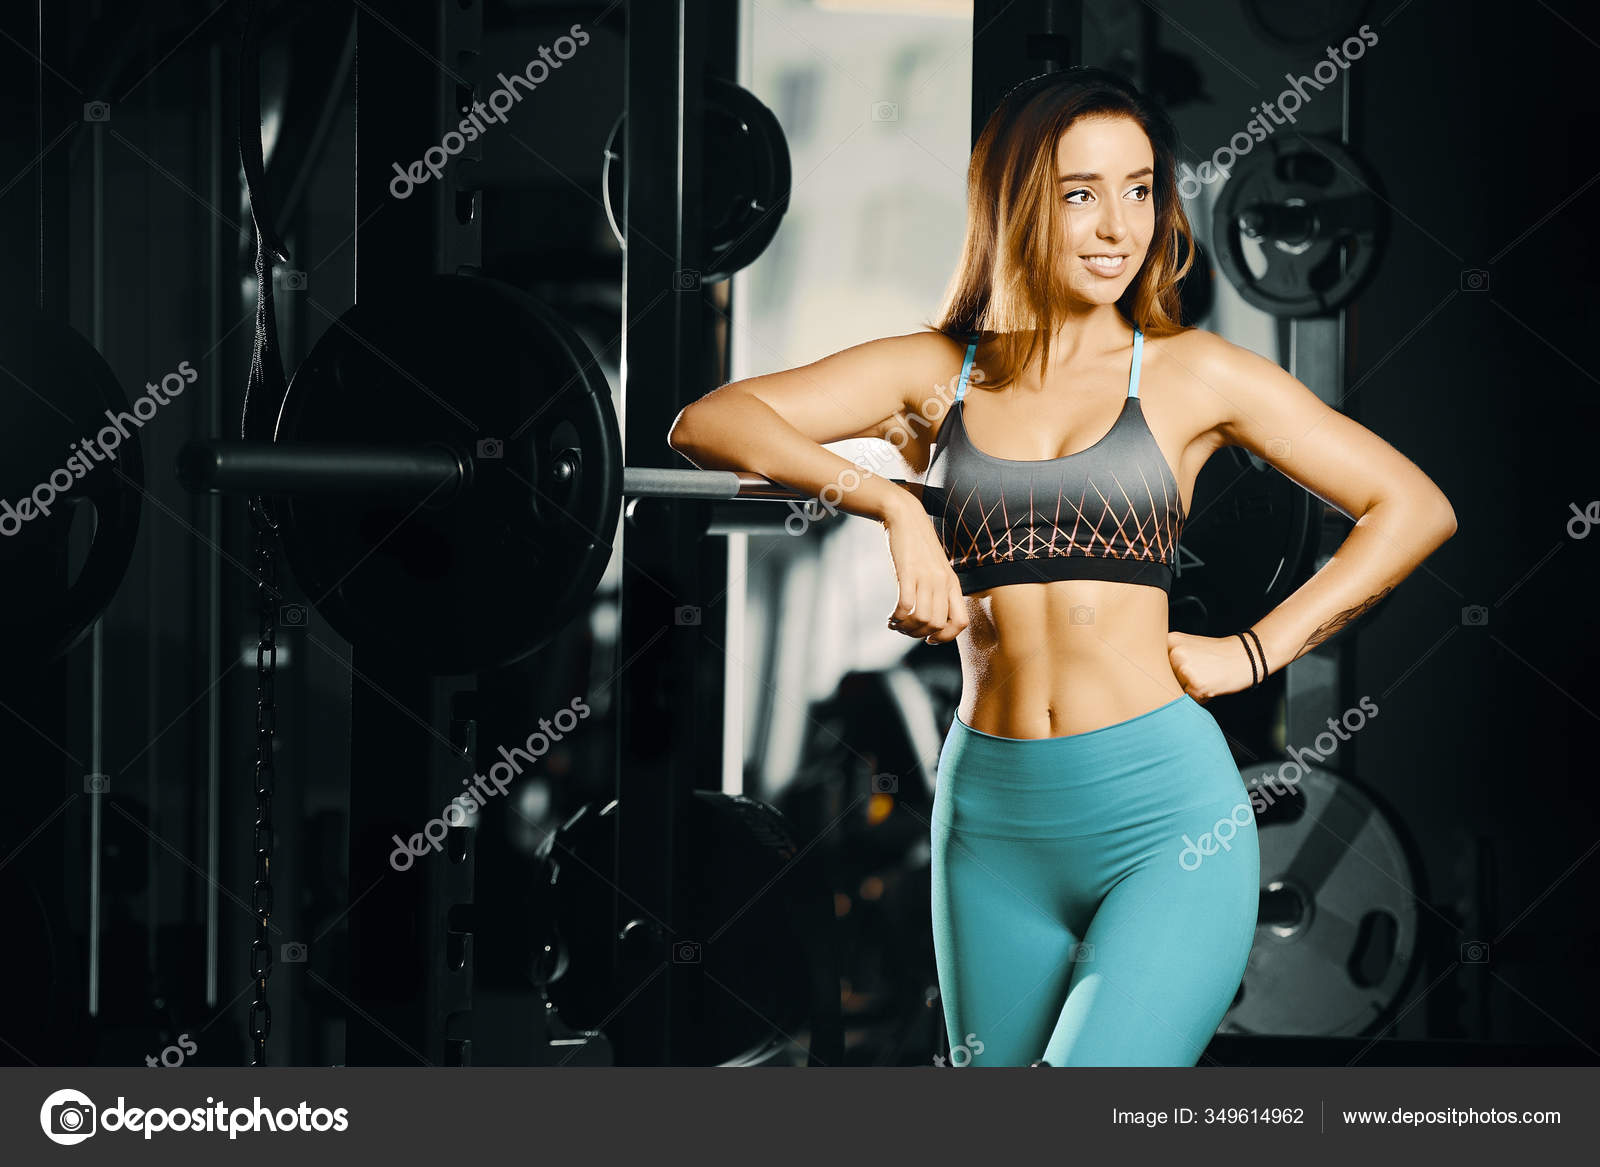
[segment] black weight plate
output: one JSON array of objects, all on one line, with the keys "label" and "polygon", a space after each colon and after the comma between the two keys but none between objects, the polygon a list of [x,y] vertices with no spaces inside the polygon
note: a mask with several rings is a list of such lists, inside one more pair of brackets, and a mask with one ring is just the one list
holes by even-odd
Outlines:
[{"label": "black weight plate", "polygon": [[[723,281],[756,260],[772,242],[788,206],[792,173],[786,138],[774,114],[751,93],[725,78],[707,77],[703,99],[702,184],[702,283]],[[625,176],[624,135],[626,114],[615,122],[605,147],[602,188],[608,221],[620,245],[626,243],[622,222]]]},{"label": "black weight plate", "polygon": [[[359,302],[326,331],[291,381],[275,435],[279,441],[447,446],[463,462],[470,486],[426,503],[362,496],[282,499],[279,504],[285,554],[299,584],[331,625],[362,653],[443,676],[513,663],[534,651],[587,606],[610,558],[621,500],[621,439],[608,385],[580,340],[553,312],[518,290],[485,278],[439,276]],[[576,474],[563,481],[556,472],[563,450],[577,458]]]},{"label": "black weight plate", "polygon": [[790,160],[785,136],[773,113],[750,92],[731,82],[711,77],[706,100],[706,137],[703,147],[706,178],[703,190],[703,220],[711,279],[724,279],[754,262],[772,242],[788,206],[791,184]]},{"label": "black weight plate", "polygon": [[1322,501],[1268,464],[1255,459],[1241,447],[1227,445],[1212,456],[1199,472],[1188,518],[1180,534],[1175,577],[1170,595],[1169,618],[1172,630],[1204,635],[1229,635],[1251,625],[1300,586],[1311,575],[1321,535]]},{"label": "black weight plate", "polygon": [[[14,664],[42,663],[61,654],[78,642],[111,601],[126,572],[137,537],[144,479],[139,430],[146,420],[129,413],[129,401],[111,369],[89,341],[64,322],[43,318],[15,322],[0,333],[0,433],[6,446],[0,470],[0,619],[7,660]],[[94,518],[92,543],[69,583],[69,536],[77,506],[90,505]],[[96,459],[79,449],[79,442],[110,450],[110,458]],[[112,416],[127,414],[117,429],[112,427]],[[50,511],[46,516],[35,510],[40,502]]]},{"label": "black weight plate", "polygon": [[1293,908],[1283,916],[1259,921],[1240,993],[1219,1027],[1221,1032],[1279,1035],[1352,1036],[1376,1032],[1391,1016],[1413,981],[1421,953],[1419,904],[1425,902],[1421,864],[1402,820],[1362,783],[1319,767],[1282,759],[1251,764],[1241,770],[1241,779],[1257,814],[1262,889],[1287,899]]},{"label": "black weight plate", "polygon": [[1327,315],[1349,304],[1376,272],[1387,237],[1387,216],[1377,177],[1343,144],[1325,137],[1304,142],[1273,137],[1238,160],[1213,209],[1211,241],[1218,263],[1245,301],[1280,318]]}]

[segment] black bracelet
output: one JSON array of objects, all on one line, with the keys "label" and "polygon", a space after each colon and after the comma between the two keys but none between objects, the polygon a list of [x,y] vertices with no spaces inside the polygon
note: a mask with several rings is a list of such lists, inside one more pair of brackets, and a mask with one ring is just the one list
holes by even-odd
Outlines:
[{"label": "black bracelet", "polygon": [[1260,655],[1261,673],[1261,681],[1264,682],[1270,672],[1266,656],[1258,635],[1253,628],[1246,628],[1246,632],[1255,643],[1257,651]]},{"label": "black bracelet", "polygon": [[1252,688],[1260,683],[1255,657],[1251,650],[1249,642],[1241,631],[1233,634],[1238,637],[1244,647],[1252,669]]}]

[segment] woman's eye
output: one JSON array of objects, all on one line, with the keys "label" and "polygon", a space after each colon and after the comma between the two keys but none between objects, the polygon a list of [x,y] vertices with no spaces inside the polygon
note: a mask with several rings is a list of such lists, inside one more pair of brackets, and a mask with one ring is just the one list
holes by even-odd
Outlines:
[{"label": "woman's eye", "polygon": [[1073,201],[1080,196],[1087,198],[1092,197],[1092,193],[1086,189],[1079,189],[1071,192],[1064,196],[1064,200],[1075,205],[1084,205]]},{"label": "woman's eye", "polygon": [[1137,192],[1141,194],[1140,202],[1149,197],[1151,187],[1145,185],[1141,185],[1131,189],[1130,194]]}]

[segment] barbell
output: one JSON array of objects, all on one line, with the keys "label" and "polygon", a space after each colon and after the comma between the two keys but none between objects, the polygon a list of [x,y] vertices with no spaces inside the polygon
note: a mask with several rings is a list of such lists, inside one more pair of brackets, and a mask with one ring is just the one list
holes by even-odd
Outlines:
[{"label": "barbell", "polygon": [[466,673],[523,660],[585,609],[609,561],[622,497],[801,500],[803,495],[751,473],[622,467],[621,437],[608,383],[587,348],[560,316],[534,298],[488,277],[435,276],[396,294],[363,300],[340,317],[317,342],[290,382],[271,442],[192,441],[178,454],[178,479],[191,491],[274,496],[286,559],[302,589],[339,635],[362,648],[438,675]]},{"label": "barbell", "polygon": [[[406,289],[364,299],[327,329],[291,379],[271,442],[191,441],[178,455],[178,479],[191,491],[273,496],[286,558],[302,590],[338,633],[364,650],[440,675],[467,673],[524,659],[585,610],[610,560],[622,497],[808,502],[805,495],[753,473],[626,467],[610,388],[592,353],[554,310],[518,290],[483,276],[434,276]],[[1247,463],[1244,471],[1213,474],[1210,501],[1197,488],[1193,519],[1181,545],[1174,625],[1200,631],[1218,594],[1263,612],[1295,588],[1307,573],[1315,499],[1267,466]],[[1235,538],[1239,521],[1283,530],[1243,542]],[[923,496],[925,509],[937,514],[940,499],[932,489],[891,479]],[[633,371],[635,383],[648,392],[648,368]]]}]

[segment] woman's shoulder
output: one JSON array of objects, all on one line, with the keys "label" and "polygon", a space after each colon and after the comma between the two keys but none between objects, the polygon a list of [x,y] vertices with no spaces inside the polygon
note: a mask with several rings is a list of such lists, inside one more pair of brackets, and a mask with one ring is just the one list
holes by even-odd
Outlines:
[{"label": "woman's shoulder", "polygon": [[891,365],[907,392],[925,393],[931,384],[949,382],[963,366],[971,337],[928,328],[916,332],[887,337],[865,343],[872,349],[873,355]]},{"label": "woman's shoulder", "polygon": [[1146,335],[1145,346],[1148,355],[1170,358],[1174,365],[1203,381],[1239,373],[1253,363],[1264,359],[1251,350],[1227,340],[1216,333],[1190,325],[1170,334],[1154,337]]}]

